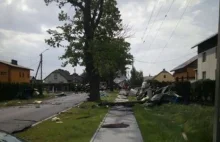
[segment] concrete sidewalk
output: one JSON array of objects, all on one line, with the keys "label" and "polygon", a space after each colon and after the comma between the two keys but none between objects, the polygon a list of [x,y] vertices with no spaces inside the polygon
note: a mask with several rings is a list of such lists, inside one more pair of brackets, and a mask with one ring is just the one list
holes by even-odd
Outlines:
[{"label": "concrete sidewalk", "polygon": [[[112,107],[106,116],[98,129],[94,135],[90,142],[143,142],[142,136],[135,118],[133,114],[132,109],[127,107],[121,106],[115,106],[113,107]],[[118,124],[121,123],[128,124],[129,126],[125,128],[103,128],[100,126],[107,124]],[[128,99],[121,95],[120,94],[116,100],[116,102],[128,101]]]}]

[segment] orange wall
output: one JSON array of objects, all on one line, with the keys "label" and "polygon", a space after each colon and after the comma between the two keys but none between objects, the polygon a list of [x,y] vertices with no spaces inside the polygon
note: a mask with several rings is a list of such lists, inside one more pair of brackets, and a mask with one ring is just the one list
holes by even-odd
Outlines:
[{"label": "orange wall", "polygon": [[191,77],[195,77],[195,73],[196,73],[194,69],[192,68],[187,68],[188,76]]},{"label": "orange wall", "polygon": [[185,81],[186,79],[187,81],[187,74],[188,72],[188,77],[191,78],[195,78],[195,73],[194,68],[187,68],[187,71],[178,73],[174,73],[174,75],[173,75],[175,79],[178,77],[180,81],[182,78],[183,76]]},{"label": "orange wall", "polygon": [[30,81],[30,71],[28,70],[17,68],[11,68],[11,82],[16,83],[29,83]]},{"label": "orange wall", "polygon": [[[12,67],[4,64],[0,63],[0,82],[4,82],[17,83],[30,83],[30,70],[19,68]],[[1,72],[6,72],[6,75],[1,75]],[[21,77],[20,75],[21,73]]]},{"label": "orange wall", "polygon": [[[8,66],[4,64],[1,64],[0,62],[0,82],[8,82]],[[2,73],[7,73],[3,75]]]}]

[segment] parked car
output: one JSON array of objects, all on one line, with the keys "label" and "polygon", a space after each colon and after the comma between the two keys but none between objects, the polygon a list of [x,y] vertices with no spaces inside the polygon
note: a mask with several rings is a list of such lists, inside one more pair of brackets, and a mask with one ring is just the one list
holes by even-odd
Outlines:
[{"label": "parked car", "polygon": [[26,141],[21,139],[17,137],[7,133],[7,132],[0,131],[0,142],[28,142]]}]

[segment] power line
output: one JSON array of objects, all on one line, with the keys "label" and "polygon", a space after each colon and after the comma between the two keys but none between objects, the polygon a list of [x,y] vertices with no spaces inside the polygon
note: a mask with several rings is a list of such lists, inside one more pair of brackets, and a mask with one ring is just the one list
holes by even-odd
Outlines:
[{"label": "power line", "polygon": [[[151,21],[155,8],[156,4],[154,4],[153,9],[152,11],[149,19],[146,27],[144,33],[142,37],[142,42],[144,38],[149,25],[149,24]],[[157,2],[158,5],[159,0]]]},{"label": "power line", "polygon": [[170,11],[173,4],[175,0],[173,0],[168,10],[166,15],[165,15],[163,20],[160,25],[156,31],[156,33],[151,43],[150,44],[149,49],[147,50],[151,49],[151,47],[153,44],[159,32],[159,31],[164,23],[165,20]]},{"label": "power line", "polygon": [[[164,3],[163,2],[159,9],[157,14],[156,15],[156,16],[151,27],[153,27],[158,16],[162,8]],[[150,30],[146,33],[147,35],[145,37],[149,36],[148,35],[149,32],[150,34]],[[146,40],[145,38],[144,43]]]},{"label": "power line", "polygon": [[187,2],[186,6],[183,13],[182,14],[174,29],[171,34],[168,40],[165,45],[162,49],[158,56],[155,60],[155,63],[156,61],[161,54],[167,46],[169,42],[174,34],[178,26],[183,18],[184,15],[189,5],[189,1],[191,0],[186,0]]},{"label": "power line", "polygon": [[163,63],[168,62],[182,58],[186,57],[193,54],[198,53],[196,52],[198,51],[194,52],[181,56],[177,58],[172,59],[164,61],[152,62],[143,61],[135,59],[134,60],[141,63],[154,64],[159,63]]}]

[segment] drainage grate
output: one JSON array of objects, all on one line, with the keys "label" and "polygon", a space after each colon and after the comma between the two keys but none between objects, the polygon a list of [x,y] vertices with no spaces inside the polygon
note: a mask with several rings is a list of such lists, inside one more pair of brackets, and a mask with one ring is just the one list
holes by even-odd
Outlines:
[{"label": "drainage grate", "polygon": [[102,128],[126,128],[130,126],[128,124],[120,123],[116,123],[114,124],[108,124],[102,125]]}]

